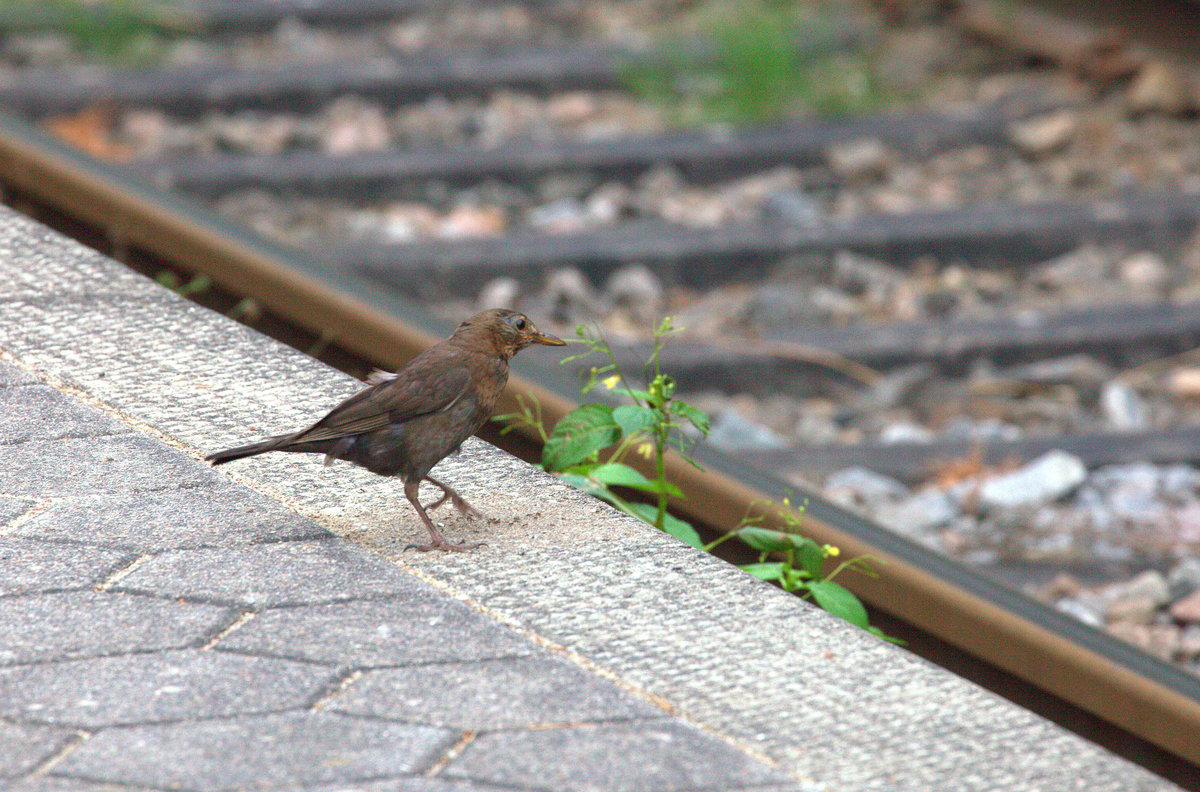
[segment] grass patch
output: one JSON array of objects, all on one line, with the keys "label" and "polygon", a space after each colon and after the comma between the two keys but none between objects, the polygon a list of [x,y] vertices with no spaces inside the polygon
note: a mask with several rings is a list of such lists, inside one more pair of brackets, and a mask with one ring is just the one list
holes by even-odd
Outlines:
[{"label": "grass patch", "polygon": [[739,125],[769,122],[790,115],[838,116],[873,110],[888,100],[867,54],[846,50],[834,20],[821,14],[810,4],[756,2],[748,4],[714,7],[699,24],[712,47],[706,51],[677,40],[665,40],[653,55],[640,62],[628,65],[623,74],[626,87],[639,97],[668,108],[678,124],[722,122]]}]

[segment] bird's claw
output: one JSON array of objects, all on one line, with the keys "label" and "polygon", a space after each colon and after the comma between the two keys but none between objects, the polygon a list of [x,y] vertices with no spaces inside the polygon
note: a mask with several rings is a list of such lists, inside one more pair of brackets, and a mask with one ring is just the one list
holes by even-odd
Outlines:
[{"label": "bird's claw", "polygon": [[475,543],[453,543],[440,538],[437,540],[425,545],[408,544],[404,550],[415,550],[419,552],[427,552],[436,549],[440,549],[449,552],[461,552],[477,548],[485,544],[481,542]]}]

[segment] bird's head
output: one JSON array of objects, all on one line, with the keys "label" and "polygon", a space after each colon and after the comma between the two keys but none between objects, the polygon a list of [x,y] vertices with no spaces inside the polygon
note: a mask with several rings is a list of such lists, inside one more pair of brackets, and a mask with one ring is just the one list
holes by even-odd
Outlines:
[{"label": "bird's head", "polygon": [[475,315],[463,321],[455,332],[453,338],[462,340],[471,344],[490,345],[498,355],[506,359],[510,358],[520,350],[532,344],[540,344],[554,346],[563,346],[566,342],[554,336],[541,333],[530,319],[521,313],[506,309],[491,309]]}]

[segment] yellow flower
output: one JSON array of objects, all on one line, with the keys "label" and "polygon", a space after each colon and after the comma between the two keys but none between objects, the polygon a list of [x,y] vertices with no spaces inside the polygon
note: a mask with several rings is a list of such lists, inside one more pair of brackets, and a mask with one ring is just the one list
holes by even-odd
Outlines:
[{"label": "yellow flower", "polygon": [[612,375],[602,380],[602,383],[606,389],[611,390],[615,389],[620,382],[620,375]]},{"label": "yellow flower", "polygon": [[636,451],[642,456],[647,459],[652,458],[654,451],[654,445],[648,441],[640,444],[636,447]]},{"label": "yellow flower", "polygon": [[822,547],[824,554],[828,557],[836,557],[840,555],[840,549],[839,547],[827,544]]}]

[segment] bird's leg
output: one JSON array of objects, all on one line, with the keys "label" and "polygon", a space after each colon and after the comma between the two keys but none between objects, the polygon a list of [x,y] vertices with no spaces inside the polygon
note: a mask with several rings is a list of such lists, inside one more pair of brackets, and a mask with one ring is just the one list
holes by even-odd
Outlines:
[{"label": "bird's leg", "polygon": [[436,480],[430,476],[426,476],[424,480],[428,481],[441,489],[444,494],[427,508],[434,511],[448,499],[449,499],[454,507],[461,513],[469,517],[477,519],[481,519],[483,515],[473,507],[458,493],[453,489]]},{"label": "bird's leg", "polygon": [[427,545],[410,545],[409,548],[421,551],[427,551],[438,548],[448,551],[463,551],[479,546],[478,544],[458,544],[447,541],[437,530],[425,509],[421,505],[418,498],[419,480],[405,482],[404,489],[406,497],[414,507],[431,536],[431,543]]}]

